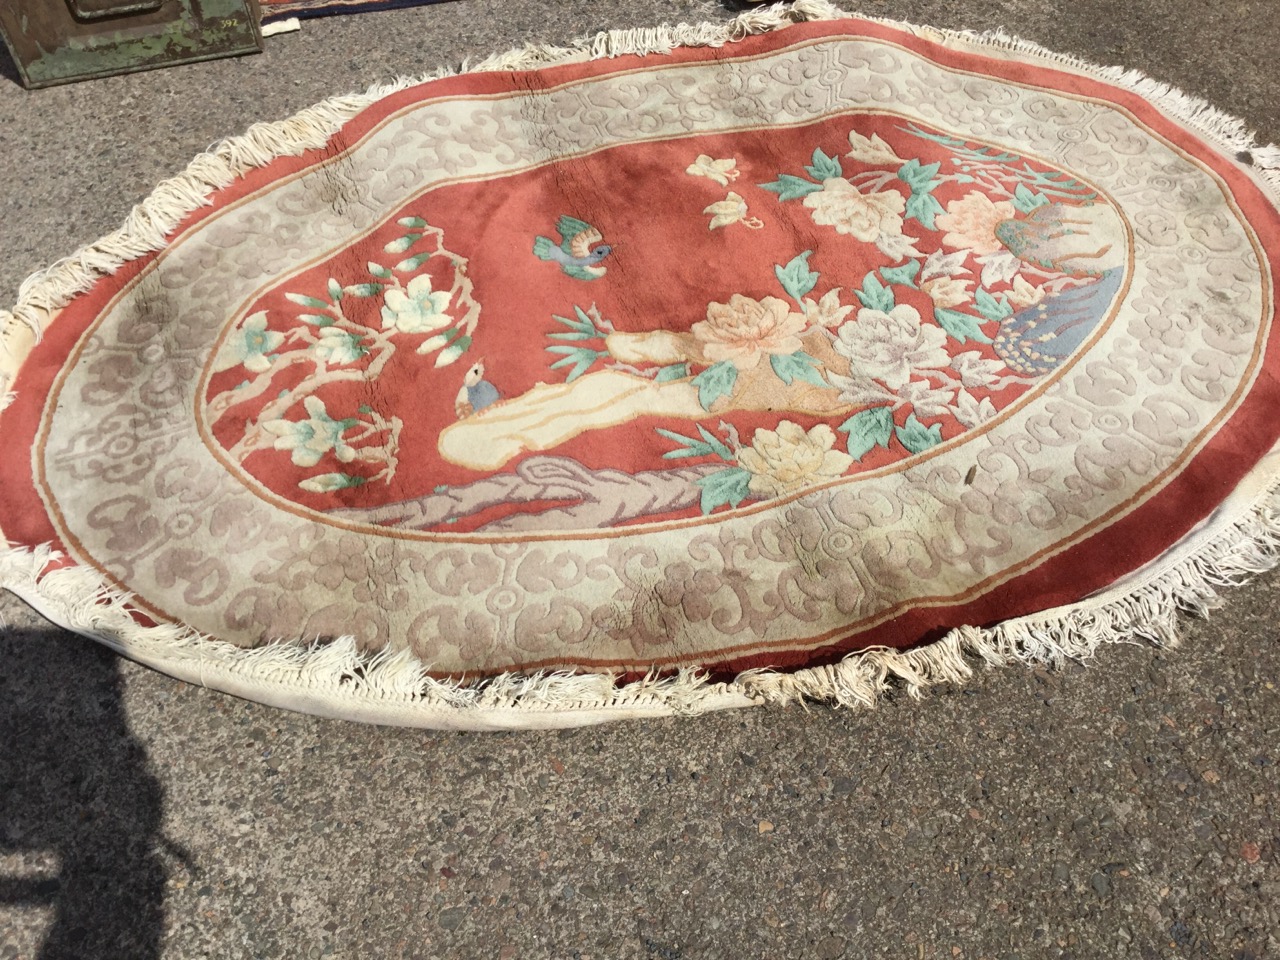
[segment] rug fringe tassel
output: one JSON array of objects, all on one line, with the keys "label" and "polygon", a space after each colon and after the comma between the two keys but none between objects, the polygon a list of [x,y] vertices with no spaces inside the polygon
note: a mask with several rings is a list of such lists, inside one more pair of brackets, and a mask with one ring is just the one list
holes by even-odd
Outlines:
[{"label": "rug fringe tassel", "polygon": [[[173,625],[143,626],[131,615],[130,596],[113,588],[87,567],[57,566],[63,557],[49,546],[32,549],[8,545],[0,554],[0,583],[61,626],[100,641],[120,653],[182,679],[282,706],[373,722],[466,728],[498,726],[560,726],[637,715],[690,715],[729,707],[820,702],[846,707],[873,707],[895,687],[918,699],[927,688],[941,684],[964,685],[979,667],[1087,661],[1107,642],[1176,646],[1181,612],[1205,615],[1220,604],[1220,591],[1280,564],[1280,480],[1193,554],[1131,586],[1127,591],[983,628],[963,625],[933,644],[907,651],[878,647],[852,654],[837,663],[786,673],[765,669],[742,672],[731,682],[713,682],[704,671],[686,669],[618,685],[615,675],[550,671],[477,679],[438,679],[406,650],[363,653],[352,636],[325,642],[276,642],[248,650]],[[493,723],[494,713],[508,715]]]},{"label": "rug fringe tassel", "polygon": [[[848,706],[873,706],[896,684],[915,697],[936,683],[964,684],[977,666],[1088,660],[1102,643],[1147,641],[1163,645],[1176,644],[1178,609],[1203,614],[1218,604],[1218,591],[1280,562],[1280,499],[1274,486],[1244,516],[1190,557],[1105,603],[1089,601],[985,629],[962,626],[930,646],[908,651],[874,647],[834,664],[787,673],[755,669],[722,684],[691,668],[619,685],[613,675],[552,672],[440,681],[406,651],[363,654],[352,636],[320,642],[278,642],[247,650],[179,626],[141,626],[130,613],[129,598],[87,568],[59,566],[60,556],[48,546],[32,549],[7,545],[0,553],[0,583],[57,623],[177,677],[278,705],[374,722],[435,726],[571,725],[628,715],[690,714],[727,707],[819,701]],[[52,316],[73,298],[130,261],[162,248],[183,219],[210,202],[212,192],[278,157],[325,147],[344,122],[382,98],[419,83],[467,72],[523,70],[630,54],[667,53],[681,46],[716,46],[797,23],[852,17],[825,0],[798,0],[751,10],[726,23],[609,31],[562,46],[530,45],[479,61],[324,101],[283,121],[254,124],[244,134],[219,141],[132,209],[121,229],[26,278],[12,310],[0,310],[0,411],[14,399],[11,386],[21,362]],[[1030,55],[1137,93],[1250,168],[1280,201],[1280,146],[1258,144],[1246,124],[1203,101],[1134,70],[1099,66],[1004,33],[943,30],[879,18],[867,18],[942,43]]]}]

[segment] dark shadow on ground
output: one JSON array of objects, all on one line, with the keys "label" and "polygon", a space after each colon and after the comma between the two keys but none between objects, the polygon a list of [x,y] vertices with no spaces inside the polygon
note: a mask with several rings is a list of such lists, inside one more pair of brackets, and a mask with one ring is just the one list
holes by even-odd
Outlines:
[{"label": "dark shadow on ground", "polygon": [[145,960],[159,957],[166,869],[160,855],[163,792],[140,743],[131,735],[122,706],[118,657],[92,642],[48,627],[8,626],[0,630],[0,851],[54,855],[58,860],[44,873],[0,877],[0,906],[49,905],[55,913],[39,957],[43,960],[70,958]]}]

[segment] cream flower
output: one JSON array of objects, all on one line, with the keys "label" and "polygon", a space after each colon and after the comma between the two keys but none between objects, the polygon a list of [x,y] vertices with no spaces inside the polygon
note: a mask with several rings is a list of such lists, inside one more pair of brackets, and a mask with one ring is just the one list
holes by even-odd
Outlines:
[{"label": "cream flower", "polygon": [[384,329],[395,328],[401,333],[412,334],[428,333],[444,328],[452,322],[452,318],[444,313],[451,299],[449,291],[433,291],[431,277],[424,274],[411,280],[403,291],[397,288],[388,289],[384,295],[384,305],[381,311]]},{"label": "cream flower", "polygon": [[328,366],[349,364],[355,362],[369,352],[362,344],[362,338],[334,326],[322,328],[318,341],[311,348],[314,355]]},{"label": "cream flower", "polygon": [[892,391],[900,391],[910,379],[913,370],[946,368],[951,360],[944,347],[948,335],[939,327],[921,324],[920,313],[911,305],[901,304],[886,312],[864,308],[858,312],[857,323],[844,323],[834,344],[835,350],[850,360],[851,371],[856,375],[878,379]]},{"label": "cream flower", "polygon": [[953,411],[956,417],[964,426],[974,428],[994,418],[997,412],[989,397],[985,397],[979,402],[971,395],[967,391],[961,390],[957,397],[956,405]]},{"label": "cream flower", "polygon": [[695,176],[701,176],[709,178],[721,186],[727,186],[731,180],[736,180],[741,173],[736,168],[736,159],[714,159],[705,154],[698,156],[694,163],[686,169],[686,173]]},{"label": "cream flower", "polygon": [[807,194],[803,200],[804,205],[814,211],[812,216],[815,223],[834,227],[838,233],[849,235],[863,242],[874,243],[883,235],[896,236],[901,234],[906,201],[901,193],[892,190],[879,193],[863,194],[847,180],[842,178],[831,178],[823,182],[823,190]]},{"label": "cream flower", "polygon": [[296,466],[307,467],[315,466],[326,452],[332,450],[339,461],[346,463],[356,459],[356,451],[343,440],[342,434],[357,423],[356,419],[335,420],[328,415],[323,401],[314,395],[304,399],[304,407],[309,415],[307,420],[289,421],[281,419],[265,421],[262,425],[265,430],[276,435],[274,449],[291,451],[291,460]]},{"label": "cream flower", "polygon": [[263,373],[271,367],[272,359],[269,355],[284,343],[284,334],[266,329],[267,321],[267,311],[259,311],[247,317],[239,327],[227,338],[219,352],[214,372],[220,372],[242,364],[251,373]]},{"label": "cream flower", "polygon": [[807,326],[804,315],[791,312],[789,304],[777,298],[767,297],[760,302],[735,293],[727,304],[709,303],[707,310],[707,320],[693,324],[691,331],[702,344],[704,355],[712,362],[730,360],[738,370],[754,369],[764,355],[796,353],[802,346],[799,336]]},{"label": "cream flower", "polygon": [[1034,286],[1019,274],[1015,277],[1011,288],[1007,293],[1008,300],[1018,310],[1037,304],[1045,297],[1046,292],[1041,286]]},{"label": "cream flower", "polygon": [[974,191],[962,198],[950,201],[947,205],[947,212],[936,217],[935,223],[938,229],[946,232],[942,241],[953,248],[973,250],[980,254],[995,253],[1003,248],[995,233],[995,228],[1001,221],[1014,218],[1017,214],[1013,204],[1007,201],[994,202],[985,194]]},{"label": "cream flower", "polygon": [[989,387],[999,379],[999,375],[1005,368],[1004,362],[984,358],[979,351],[965,351],[952,357],[950,366],[960,377],[963,387]]},{"label": "cream flower", "polygon": [[837,328],[844,322],[846,317],[853,311],[854,307],[841,305],[839,295],[839,288],[827,292],[818,302],[808,298],[803,300],[804,315],[809,323],[818,324],[829,329]]},{"label": "cream flower", "polygon": [[774,497],[793,492],[807,486],[840,477],[854,464],[853,458],[846,453],[834,449],[836,434],[828,424],[819,424],[806,432],[799,424],[783,420],[775,430],[756,429],[751,447],[742,447],[738,453],[738,464],[750,473],[749,489],[756,497]]},{"label": "cream flower", "polygon": [[848,155],[856,160],[870,165],[881,166],[900,166],[905,162],[895,154],[892,149],[877,133],[868,138],[851,130],[849,137],[851,149]]},{"label": "cream flower", "polygon": [[743,198],[735,192],[730,192],[725,200],[719,201],[710,205],[704,209],[702,213],[714,215],[709,225],[710,231],[736,223],[740,223],[752,229],[760,229],[765,225],[758,217],[747,218],[748,208]]},{"label": "cream flower", "polygon": [[972,281],[962,280],[952,277],[939,277],[922,283],[921,288],[931,299],[936,307],[949,308],[967,302],[972,298],[969,289],[972,285]]}]

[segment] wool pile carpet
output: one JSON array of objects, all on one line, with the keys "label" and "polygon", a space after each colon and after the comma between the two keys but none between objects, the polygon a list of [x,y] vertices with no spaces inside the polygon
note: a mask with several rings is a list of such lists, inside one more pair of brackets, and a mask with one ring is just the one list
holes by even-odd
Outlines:
[{"label": "wool pile carpet", "polygon": [[0,442],[0,581],[58,622],[172,674],[280,706],[376,722],[473,727],[556,725],[811,698],[869,704],[887,687],[963,680],[976,664],[1086,656],[1106,640],[1171,639],[1176,608],[1211,603],[1216,582],[1271,565],[1277,540],[1272,449],[1280,435],[1280,340],[1272,333],[1280,249],[1280,152],[1253,143],[1237,121],[1146,78],[1082,63],[1000,35],[965,35],[849,17],[825,3],[803,0],[721,25],[602,35],[569,48],[517,51],[464,74],[402,83],[326,103],[220,144],[135,210],[122,230],[32,278],[2,323]]}]

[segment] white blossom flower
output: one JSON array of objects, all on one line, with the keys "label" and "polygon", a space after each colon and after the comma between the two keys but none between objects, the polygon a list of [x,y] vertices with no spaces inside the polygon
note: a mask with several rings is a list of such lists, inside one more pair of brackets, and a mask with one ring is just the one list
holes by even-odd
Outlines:
[{"label": "white blossom flower", "polygon": [[725,200],[719,201],[710,205],[703,210],[703,214],[712,214],[712,219],[709,224],[709,229],[713,230],[737,223],[741,223],[745,226],[752,229],[760,229],[765,225],[759,218],[753,217],[747,218],[748,209],[747,204],[743,198],[735,192],[730,192]]},{"label": "white blossom flower", "polygon": [[307,467],[315,466],[324,454],[332,450],[340,462],[350,462],[356,458],[356,451],[343,440],[342,434],[357,423],[356,419],[335,420],[328,415],[323,401],[313,395],[304,399],[304,407],[308,415],[308,419],[293,421],[280,419],[266,421],[262,425],[265,430],[276,435],[274,449],[291,451],[291,460],[296,466]]},{"label": "white blossom flower", "polygon": [[919,312],[911,305],[901,304],[886,312],[864,308],[858,312],[856,323],[844,323],[834,344],[835,350],[847,358],[854,373],[879,380],[891,390],[898,391],[909,381],[914,370],[946,368],[951,360],[945,348],[947,333],[937,326],[922,325]]},{"label": "white blossom flower", "polygon": [[861,242],[875,243],[882,235],[895,236],[901,234],[906,203],[902,194],[894,190],[877,193],[864,194],[845,178],[831,178],[824,181],[821,190],[807,194],[803,200],[804,205],[813,211],[812,217],[815,223],[834,227],[838,233],[852,236]]},{"label": "white blossom flower", "polygon": [[284,343],[285,337],[283,333],[267,329],[267,311],[258,311],[248,316],[228,337],[219,351],[214,370],[220,372],[242,364],[251,373],[261,373],[271,368],[272,362],[270,354]]},{"label": "white blossom flower", "polygon": [[451,293],[447,291],[433,291],[431,276],[424,274],[412,279],[403,290],[392,288],[385,291],[381,313],[384,329],[395,328],[401,333],[414,334],[435,332],[449,325],[453,320],[445,312],[451,299]]},{"label": "white blossom flower", "polygon": [[707,177],[721,186],[727,186],[731,180],[736,180],[741,173],[736,168],[736,159],[714,159],[704,154],[698,156],[694,163],[685,170],[690,175]]},{"label": "white blossom flower", "polygon": [[836,288],[829,291],[818,301],[808,298],[803,300],[804,315],[810,324],[817,324],[830,329],[838,328],[848,315],[853,312],[854,307],[842,305],[839,296],[840,290]]},{"label": "white blossom flower", "polygon": [[800,337],[806,326],[805,315],[792,312],[789,304],[777,298],[767,297],[760,301],[736,294],[731,296],[729,304],[709,303],[707,310],[707,319],[692,325],[691,332],[701,342],[704,355],[713,363],[728,360],[739,370],[754,369],[765,355],[791,354],[803,348]]},{"label": "white blossom flower", "polygon": [[985,397],[979,402],[965,390],[961,390],[958,395],[953,413],[962,424],[970,428],[976,427],[995,417],[997,412],[989,397]]},{"label": "white blossom flower", "polygon": [[793,492],[807,486],[842,476],[856,462],[847,453],[834,449],[836,434],[828,424],[818,424],[807,432],[798,424],[784,419],[775,430],[757,429],[750,447],[741,447],[738,452],[738,464],[750,474],[749,489],[756,497],[774,497]]},{"label": "white blossom flower", "polygon": [[355,362],[369,352],[362,344],[362,338],[335,326],[322,328],[318,342],[311,346],[312,353],[327,366],[343,365]]},{"label": "white blossom flower", "polygon": [[858,161],[875,166],[891,166],[896,167],[902,165],[905,161],[896,155],[890,146],[877,134],[873,134],[869,138],[854,131],[850,131],[849,138],[851,149],[848,155]]},{"label": "white blossom flower", "polygon": [[950,367],[960,375],[962,384],[967,388],[987,387],[994,383],[1005,366],[1001,361],[984,358],[979,351],[966,351],[952,356]]},{"label": "white blossom flower", "polygon": [[941,249],[937,249],[930,254],[923,264],[920,278],[922,282],[937,277],[953,277],[967,275],[971,272],[963,266],[969,251],[962,250],[946,253]]},{"label": "white blossom flower", "polygon": [[962,280],[952,277],[940,277],[923,281],[920,285],[921,289],[930,297],[936,307],[948,308],[969,302],[972,297],[970,290],[972,280]]}]

